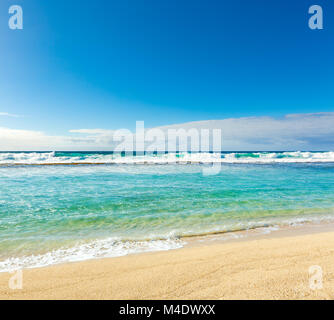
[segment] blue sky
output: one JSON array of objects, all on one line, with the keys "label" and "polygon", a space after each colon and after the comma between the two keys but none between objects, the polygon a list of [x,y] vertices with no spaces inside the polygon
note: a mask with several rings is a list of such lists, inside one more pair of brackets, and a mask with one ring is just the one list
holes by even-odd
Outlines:
[{"label": "blue sky", "polygon": [[[147,127],[151,127],[193,121],[233,118],[269,116],[279,118],[286,114],[328,112],[333,111],[334,93],[334,1],[242,0],[227,1],[141,0],[104,1],[100,0],[1,0],[0,8],[0,127],[12,129],[37,131],[50,135],[63,135],[74,129],[104,129],[135,128],[135,120],[144,120]],[[322,5],[324,12],[324,30],[310,30],[308,26],[308,7],[314,4]],[[24,30],[14,30],[8,28],[8,7],[14,4],[22,5],[24,15]],[[4,114],[21,115],[15,118]]]}]

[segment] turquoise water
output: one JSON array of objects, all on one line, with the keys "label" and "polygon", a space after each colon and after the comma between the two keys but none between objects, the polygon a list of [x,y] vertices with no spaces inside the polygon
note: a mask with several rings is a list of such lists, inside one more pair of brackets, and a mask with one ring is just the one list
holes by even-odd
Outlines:
[{"label": "turquoise water", "polygon": [[[334,163],[328,161],[309,163],[222,163],[220,173],[209,176],[203,175],[203,164],[186,164],[137,165],[121,164],[89,165],[23,165],[3,164],[0,168],[0,272],[20,267],[31,267],[63,262],[110,256],[117,256],[135,252],[177,248],[183,245],[183,236],[242,230],[251,228],[282,225],[312,221],[330,220],[334,218]],[[258,159],[260,155],[251,158]]]}]

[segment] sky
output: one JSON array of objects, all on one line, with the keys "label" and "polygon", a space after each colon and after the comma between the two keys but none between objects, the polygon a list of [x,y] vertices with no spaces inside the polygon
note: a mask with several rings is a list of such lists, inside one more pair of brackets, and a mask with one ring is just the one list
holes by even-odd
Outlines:
[{"label": "sky", "polygon": [[[321,0],[270,0],[205,0],[84,0],[0,0],[0,150],[108,149],[108,139],[100,140],[111,130],[125,128],[134,129],[137,121],[145,121],[145,127],[150,128],[197,121],[225,120],[214,125],[223,126],[229,141],[228,148],[248,149],[252,147],[273,150],[285,146],[289,149],[334,149],[333,133],[331,128],[334,97],[334,2]],[[308,27],[309,7],[315,4],[322,6],[324,15],[324,30],[312,30]],[[23,10],[23,30],[11,30],[8,26],[8,9],[12,4],[21,5]],[[288,141],[284,132],[293,114],[298,114],[296,125],[313,123],[311,132],[290,130]],[[227,125],[238,121],[240,135],[231,135],[232,126]],[[270,131],[272,122],[281,126]],[[262,141],[250,142],[264,138],[268,141],[264,147]]]}]

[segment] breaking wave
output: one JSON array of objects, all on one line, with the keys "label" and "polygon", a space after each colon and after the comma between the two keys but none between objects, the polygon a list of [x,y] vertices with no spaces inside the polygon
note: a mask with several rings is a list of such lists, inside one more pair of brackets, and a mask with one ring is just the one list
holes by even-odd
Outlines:
[{"label": "breaking wave", "polygon": [[177,249],[183,247],[183,241],[175,239],[144,241],[122,241],[116,238],[109,238],[104,239],[82,242],[74,246],[57,249],[46,253],[22,256],[23,257],[10,257],[0,262],[0,272],[8,272],[24,268],[30,268],[43,267],[56,264],[81,261],[92,259],[117,257],[124,256],[129,254]]},{"label": "breaking wave", "polygon": [[324,152],[304,152],[299,151],[295,152],[233,152],[211,153],[195,153],[187,152],[159,154],[131,155],[119,153],[105,152],[10,152],[0,152],[0,165],[36,165],[77,164],[160,164],[179,163],[183,164],[192,163],[226,163],[235,164],[250,163],[259,164],[282,163],[327,163],[334,162],[334,151]]}]

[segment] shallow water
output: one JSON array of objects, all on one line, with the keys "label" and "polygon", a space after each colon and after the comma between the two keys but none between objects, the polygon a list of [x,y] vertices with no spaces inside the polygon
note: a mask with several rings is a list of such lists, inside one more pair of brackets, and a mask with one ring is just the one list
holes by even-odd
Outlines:
[{"label": "shallow water", "polygon": [[[216,175],[204,176],[202,164],[123,165],[119,164],[93,165],[64,165],[56,166],[6,165],[0,166],[0,271],[6,271],[20,267],[32,267],[99,257],[109,257],[144,251],[165,250],[181,247],[184,241],[179,237],[240,230],[259,227],[272,226],[334,219],[334,163],[329,162],[301,163],[295,162],[289,163],[222,163],[220,172]],[[87,157],[76,154],[67,157]],[[97,158],[102,154],[88,155]],[[249,162],[252,157],[244,156]],[[102,156],[115,157],[107,154]]]}]

